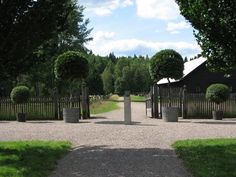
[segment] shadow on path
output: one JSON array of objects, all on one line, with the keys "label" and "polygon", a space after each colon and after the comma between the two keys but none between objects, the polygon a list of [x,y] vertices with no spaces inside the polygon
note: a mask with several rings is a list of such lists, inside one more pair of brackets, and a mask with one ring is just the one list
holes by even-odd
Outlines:
[{"label": "shadow on path", "polygon": [[192,177],[183,168],[180,160],[176,156],[173,150],[161,149],[156,148],[132,149],[113,149],[106,146],[96,146],[92,147],[88,146],[81,146],[74,150],[63,159],[60,162],[55,172],[49,177],[116,177],[157,177]]},{"label": "shadow on path", "polygon": [[[108,124],[113,125],[125,125],[124,121],[98,121],[100,122],[95,122],[95,124],[103,124],[110,125]],[[156,126],[158,125],[147,124],[143,124],[140,122],[132,122],[131,125],[140,126]]]}]

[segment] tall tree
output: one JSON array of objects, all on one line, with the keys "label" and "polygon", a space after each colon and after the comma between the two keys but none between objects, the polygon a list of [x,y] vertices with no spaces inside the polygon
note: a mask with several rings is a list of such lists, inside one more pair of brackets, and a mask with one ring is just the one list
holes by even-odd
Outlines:
[{"label": "tall tree", "polygon": [[[53,69],[54,62],[58,55],[65,52],[69,50],[80,51],[86,53],[87,49],[85,47],[85,43],[93,39],[89,36],[92,29],[88,29],[87,27],[89,20],[84,18],[83,12],[84,8],[74,3],[73,4],[73,8],[70,12],[67,17],[67,24],[64,30],[56,33],[53,37],[42,44],[38,48],[30,57],[34,60],[41,61],[37,65],[29,67],[31,68],[27,74],[30,78],[34,78],[32,84],[36,86],[34,90],[38,90],[40,89],[36,87],[44,87],[40,90],[43,90],[44,94],[48,94],[52,92],[53,88],[57,86],[59,90],[67,90],[63,88],[69,84],[65,84],[64,81],[55,80]],[[39,76],[41,77],[34,77]]]},{"label": "tall tree", "polygon": [[211,70],[216,71],[229,72],[236,67],[236,0],[196,0],[176,0],[180,8],[181,13],[192,25],[196,29],[194,32],[198,42],[202,49],[203,56],[208,58],[208,65]]},{"label": "tall tree", "polygon": [[0,67],[1,76],[5,78],[8,76],[16,77],[20,73],[27,71],[32,65],[36,63],[35,58],[29,57],[42,43],[51,38],[56,34],[63,31],[67,28],[67,18],[70,13],[74,8],[74,2],[70,0],[56,0],[58,1],[50,0],[26,0],[22,1],[20,0],[10,1],[6,0],[2,0],[0,4],[0,63],[1,69]]},{"label": "tall tree", "polygon": [[114,71],[114,65],[111,60],[106,67],[103,73],[102,72],[103,88],[105,93],[107,94],[114,93],[114,73],[113,75]]}]

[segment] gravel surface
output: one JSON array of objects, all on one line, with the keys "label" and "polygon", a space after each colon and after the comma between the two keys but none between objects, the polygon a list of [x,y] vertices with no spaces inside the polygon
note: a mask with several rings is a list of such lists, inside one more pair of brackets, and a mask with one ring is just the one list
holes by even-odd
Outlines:
[{"label": "gravel surface", "polygon": [[191,177],[191,175],[185,170],[181,161],[176,156],[171,146],[176,140],[187,139],[212,138],[229,138],[236,137],[236,119],[231,119],[222,121],[204,120],[181,120],[177,123],[165,123],[161,120],[146,118],[145,113],[145,105],[142,103],[132,103],[132,115],[133,125],[123,125],[123,103],[119,103],[120,109],[112,112],[99,115],[95,118],[88,120],[83,120],[77,124],[66,124],[61,121],[29,121],[25,123],[9,122],[0,122],[0,141],[25,140],[67,140],[72,142],[74,149],[60,161],[56,170],[52,173],[50,177],[144,177]]}]

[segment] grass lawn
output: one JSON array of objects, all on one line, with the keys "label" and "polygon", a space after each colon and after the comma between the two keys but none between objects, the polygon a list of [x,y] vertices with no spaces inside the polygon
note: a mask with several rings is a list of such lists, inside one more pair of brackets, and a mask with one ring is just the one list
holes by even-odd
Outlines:
[{"label": "grass lawn", "polygon": [[212,139],[210,140],[193,140],[179,141],[172,145],[176,151],[177,155],[183,160],[185,165],[195,177],[236,177],[236,139]]},{"label": "grass lawn", "polygon": [[21,141],[17,142],[0,142],[0,177],[47,177],[48,175],[54,168],[58,159],[67,152],[68,152],[71,147],[70,142],[39,141]]},{"label": "grass lawn", "polygon": [[91,114],[96,114],[108,112],[115,110],[119,108],[119,106],[118,106],[116,101],[100,101],[102,102],[97,102],[90,105],[90,110]]},{"label": "grass lawn", "polygon": [[145,102],[146,99],[145,96],[143,96],[131,95],[131,101],[134,102]]}]

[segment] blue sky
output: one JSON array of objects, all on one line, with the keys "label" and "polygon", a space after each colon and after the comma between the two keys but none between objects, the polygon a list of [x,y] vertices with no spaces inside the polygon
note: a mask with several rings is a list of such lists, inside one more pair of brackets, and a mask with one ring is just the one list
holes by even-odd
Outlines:
[{"label": "blue sky", "polygon": [[183,56],[192,57],[201,52],[193,35],[193,29],[189,23],[181,16],[177,5],[174,0],[79,0],[79,4],[82,5],[86,8],[84,12],[85,18],[90,18],[90,23],[89,27],[93,29],[91,36],[95,39],[87,44],[85,45],[96,54],[104,56],[112,52],[117,56],[121,56],[146,55],[153,56],[154,54],[162,49],[170,48],[180,52]]}]

